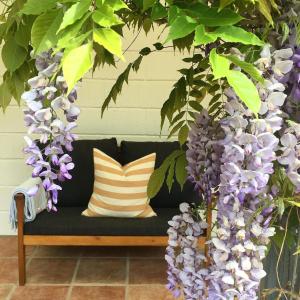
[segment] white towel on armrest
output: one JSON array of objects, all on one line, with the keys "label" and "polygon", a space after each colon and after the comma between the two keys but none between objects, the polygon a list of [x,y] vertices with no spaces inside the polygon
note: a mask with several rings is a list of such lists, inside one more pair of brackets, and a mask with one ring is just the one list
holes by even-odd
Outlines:
[{"label": "white towel on armrest", "polygon": [[[20,193],[24,194],[25,198],[24,213],[24,221],[29,222],[34,220],[37,214],[46,209],[47,205],[46,193],[42,185],[42,182],[40,178],[30,178],[15,189],[12,195],[12,199],[10,207],[9,220],[14,231],[17,227],[17,211],[15,199],[16,194]],[[29,190],[35,186],[39,187],[37,192],[34,196],[30,196],[28,193]]]}]

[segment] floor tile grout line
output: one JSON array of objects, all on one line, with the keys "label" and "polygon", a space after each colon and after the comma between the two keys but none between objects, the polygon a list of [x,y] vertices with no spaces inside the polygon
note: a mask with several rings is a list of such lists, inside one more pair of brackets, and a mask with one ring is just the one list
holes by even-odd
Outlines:
[{"label": "floor tile grout line", "polygon": [[[97,258],[102,259],[126,259],[127,257],[125,256],[36,256],[31,255],[27,256],[28,260],[30,258],[46,259],[50,258],[51,259],[77,259],[81,258],[88,259],[93,259]],[[163,256],[159,257],[155,256],[154,257],[148,256],[141,257],[137,256],[131,256],[133,257],[128,257],[130,259],[139,259],[143,260],[154,259],[164,259],[164,257]],[[0,255],[0,259],[15,259],[19,257],[17,256],[5,256],[1,257]]]},{"label": "floor tile grout line", "polygon": [[[107,287],[105,286],[112,287],[125,287],[125,284],[117,283],[113,284],[105,283],[96,283],[93,282],[89,283],[76,283],[72,284],[72,287],[79,287],[77,286],[86,287]],[[44,283],[35,283],[33,284],[25,284],[28,286],[49,286],[53,287],[58,286],[56,287],[65,286],[71,286],[71,285],[66,283],[62,284]]]},{"label": "floor tile grout line", "polygon": [[72,291],[73,291],[73,287],[74,286],[70,285],[68,286],[68,290],[65,300],[67,300],[71,299]]},{"label": "floor tile grout line", "polygon": [[[91,287],[95,286],[100,287],[107,287],[105,286],[112,287],[126,287],[126,284],[118,283],[110,283],[112,284],[106,283],[75,283],[71,285],[74,287],[80,286],[85,287]],[[55,286],[59,287],[66,286],[70,286],[70,284],[64,283],[59,284],[47,283],[29,283],[25,285],[28,286],[48,286],[55,287]],[[129,284],[129,285],[134,287],[145,286],[154,286],[163,287],[166,285],[164,284],[153,283],[145,284],[147,283],[143,283],[139,284]],[[9,284],[12,285],[13,287],[17,285],[15,284]],[[8,286],[6,285],[2,284],[4,285],[2,286]]]},{"label": "floor tile grout line", "polygon": [[[26,262],[26,270],[28,268],[30,263],[31,263],[32,259],[35,258],[35,252],[37,252],[38,247],[39,246],[35,247],[32,253],[28,258]],[[26,250],[26,245],[25,247],[25,252]]]},{"label": "floor tile grout line", "polygon": [[130,264],[130,260],[129,256],[127,256],[126,261],[126,274],[125,285],[126,283],[125,288],[125,300],[129,300],[129,280]]},{"label": "floor tile grout line", "polygon": [[6,300],[10,300],[12,296],[17,288],[17,285],[16,285],[12,286],[12,287],[9,293],[6,298]]},{"label": "floor tile grout line", "polygon": [[[130,284],[130,267],[133,260],[138,260],[141,262],[151,259],[155,260],[163,260],[163,256],[156,252],[152,254],[149,250],[148,253],[133,251],[130,249],[126,249],[125,253],[119,253],[122,255],[112,255],[104,253],[100,255],[96,254],[90,256],[86,253],[81,251],[77,254],[73,255],[64,255],[60,256],[55,254],[55,251],[47,257],[47,252],[44,253],[39,251],[41,247],[34,247],[26,258],[26,266],[31,265],[33,258],[42,259],[74,259],[75,267],[73,271],[72,277],[69,277],[70,282],[61,284],[57,283],[35,283],[25,284],[31,287],[34,286],[38,286],[41,288],[45,286],[59,287],[65,287],[65,300],[70,300],[74,291],[75,293],[74,287],[111,287],[112,289],[115,287],[122,287],[124,290],[124,300],[129,300],[131,287],[160,287],[158,288],[165,287],[165,284],[151,283]],[[81,282],[76,283],[76,279],[82,258],[87,260],[92,259],[124,259],[125,263],[125,277],[124,283],[79,283]],[[19,284],[15,283],[13,284],[0,284],[0,286],[10,286],[10,290],[6,300],[11,300]],[[15,259],[19,256],[14,256],[0,257],[6,259]]]},{"label": "floor tile grout line", "polygon": [[77,260],[73,275],[71,281],[69,285],[68,294],[67,292],[66,300],[68,300],[72,297],[71,296],[73,289],[73,284],[75,283],[75,279],[76,279],[79,268],[80,263],[81,261],[81,257],[80,257],[78,258],[77,259]]},{"label": "floor tile grout line", "polygon": [[81,258],[78,258],[77,261],[73,275],[70,285],[74,285],[78,272],[81,261]]}]

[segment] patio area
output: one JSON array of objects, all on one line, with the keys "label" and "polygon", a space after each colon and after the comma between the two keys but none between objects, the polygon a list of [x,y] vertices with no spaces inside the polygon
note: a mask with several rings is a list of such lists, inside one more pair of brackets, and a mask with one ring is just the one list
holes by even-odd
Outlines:
[{"label": "patio area", "polygon": [[37,247],[27,247],[27,282],[25,287],[19,287],[17,283],[18,274],[17,263],[17,239],[13,236],[2,236],[0,240],[0,300],[49,300],[77,300],[81,299],[98,300],[170,300],[174,297],[165,289],[166,277],[166,264],[164,258],[164,248],[144,247],[140,248],[134,247],[125,248],[121,247],[50,247],[43,246]]}]

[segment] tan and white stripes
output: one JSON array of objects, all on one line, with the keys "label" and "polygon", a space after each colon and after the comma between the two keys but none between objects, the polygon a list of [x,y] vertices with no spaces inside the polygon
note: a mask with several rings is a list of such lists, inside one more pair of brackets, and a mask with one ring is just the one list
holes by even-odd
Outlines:
[{"label": "tan and white stripes", "polygon": [[154,170],[156,154],[153,153],[134,161],[124,166],[103,152],[97,149],[93,149],[94,157],[94,166],[95,174],[94,189],[87,208],[81,215],[92,217],[98,216],[113,217],[125,217],[129,218],[134,217],[142,218],[151,217],[156,215],[149,204],[149,200],[147,196],[147,187],[150,177]]}]

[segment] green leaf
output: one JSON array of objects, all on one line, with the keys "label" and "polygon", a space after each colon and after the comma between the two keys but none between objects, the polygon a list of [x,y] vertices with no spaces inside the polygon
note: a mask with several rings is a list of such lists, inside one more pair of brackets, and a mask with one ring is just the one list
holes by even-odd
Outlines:
[{"label": "green leaf", "polygon": [[215,103],[219,100],[222,95],[223,94],[215,94],[217,95],[213,96],[209,103],[209,106],[213,105]]},{"label": "green leaf", "polygon": [[300,207],[300,202],[293,201],[289,200],[290,201],[287,201],[290,205],[298,207]]},{"label": "green leaf", "polygon": [[199,112],[201,112],[203,109],[202,105],[197,101],[189,101],[188,103],[190,107],[191,107],[195,110]]},{"label": "green leaf", "polygon": [[51,48],[55,46],[57,43],[58,38],[56,33],[58,29],[62,19],[63,15],[63,11],[54,11],[54,10],[38,16],[33,24],[31,32],[31,42],[36,54],[38,54]]},{"label": "green leaf", "polygon": [[15,33],[14,37],[17,44],[27,49],[30,43],[31,35],[31,30],[33,22],[33,20],[32,16],[26,18],[25,23],[23,23],[19,24],[18,28]]},{"label": "green leaf", "polygon": [[2,107],[3,111],[4,112],[5,112],[7,107],[9,104],[11,100],[11,95],[10,91],[6,82],[3,82],[0,86],[0,106]]},{"label": "green leaf", "polygon": [[150,177],[149,182],[147,188],[147,194],[150,199],[154,197],[159,191],[164,183],[166,170],[158,168],[159,169],[154,170],[154,171]]},{"label": "green leaf", "polygon": [[181,146],[182,145],[186,142],[186,141],[188,137],[189,129],[190,128],[186,125],[184,125],[184,126],[180,128],[178,135],[178,140]]},{"label": "green leaf", "polygon": [[271,7],[268,2],[268,0],[259,0],[258,2],[258,6],[259,10],[269,22],[273,27],[274,24],[273,19],[271,13]]},{"label": "green leaf", "polygon": [[284,236],[283,232],[279,229],[278,231],[277,229],[275,235],[271,237],[272,241],[279,250],[281,246],[284,238]]},{"label": "green leaf", "polygon": [[114,12],[112,8],[108,6],[102,6],[101,9],[94,11],[92,17],[93,21],[103,27],[111,27],[111,26],[123,24],[123,22],[118,16],[114,14]]},{"label": "green leaf", "polygon": [[236,0],[220,0],[220,4],[218,12],[219,11],[220,11],[224,8],[228,6]]},{"label": "green leaf", "polygon": [[176,118],[173,118],[170,124],[170,127],[176,123],[180,120],[181,120],[183,116],[184,116],[186,112],[184,111],[180,112],[174,117]]},{"label": "green leaf", "polygon": [[146,48],[142,48],[139,52],[140,55],[145,56],[149,55],[151,53],[151,49],[148,47],[144,47]]},{"label": "green leaf", "polygon": [[188,35],[194,31],[197,25],[196,21],[193,19],[187,16],[178,16],[171,25],[170,28],[168,36],[165,42],[165,43],[171,40],[182,38]]},{"label": "green leaf", "polygon": [[156,50],[160,50],[164,49],[164,47],[162,43],[156,43],[152,45],[154,46]]},{"label": "green leaf", "polygon": [[283,22],[281,22],[280,25],[282,33],[281,44],[282,46],[284,43],[288,38],[290,33],[290,29],[287,23]]},{"label": "green leaf", "polygon": [[171,137],[181,128],[185,121],[183,120],[179,122],[173,127],[168,136],[168,139]]},{"label": "green leaf", "polygon": [[240,27],[232,26],[222,26],[211,32],[206,32],[203,24],[197,26],[195,33],[194,45],[207,44],[215,41],[219,38],[227,42],[241,43],[247,45],[256,45],[261,46],[265,43],[257,37],[257,36],[250,32],[246,31]]},{"label": "green leaf", "polygon": [[69,41],[69,43],[66,43],[63,48],[67,49],[68,50],[79,47],[80,46],[85,42],[88,42],[88,39],[92,37],[92,30],[89,31],[74,38]]},{"label": "green leaf", "polygon": [[9,37],[7,41],[5,43],[2,49],[2,59],[5,66],[10,72],[13,72],[21,66],[24,62],[27,56],[27,51],[22,47],[18,45],[12,37]]},{"label": "green leaf", "polygon": [[151,18],[145,18],[143,22],[143,27],[144,31],[146,34],[147,35],[150,30],[151,30],[153,22]]},{"label": "green leaf", "polygon": [[205,45],[209,43],[215,42],[216,41],[218,37],[215,35],[211,35],[211,34],[206,32],[203,24],[201,24],[196,27],[195,32],[194,44],[195,46],[200,45]]},{"label": "green leaf", "polygon": [[160,134],[162,130],[165,122],[165,120],[169,110],[170,98],[164,102],[160,112],[161,117],[160,132]]},{"label": "green leaf", "polygon": [[182,16],[183,15],[182,11],[176,6],[175,5],[171,6],[168,10],[168,24],[171,25],[175,20],[178,16]]},{"label": "green leaf", "polygon": [[295,255],[300,255],[300,245],[294,254]]},{"label": "green leaf", "polygon": [[156,0],[143,0],[143,12],[147,10],[155,4]]},{"label": "green leaf", "polygon": [[170,164],[170,165],[168,173],[166,180],[166,182],[169,192],[170,193],[174,179],[175,163],[175,159],[173,159],[171,163]]},{"label": "green leaf", "polygon": [[296,33],[295,42],[297,46],[300,46],[300,21],[299,23],[296,27]]},{"label": "green leaf", "polygon": [[159,2],[155,2],[157,3],[153,6],[151,14],[151,18],[152,20],[156,20],[166,17],[168,13],[167,14],[167,9]]},{"label": "green leaf", "polygon": [[237,57],[232,55],[226,56],[227,60],[228,59],[236,65],[238,66],[244,71],[249,74],[252,78],[261,83],[265,82],[264,81],[264,79],[259,71],[254,65],[241,60]]},{"label": "green leaf", "polygon": [[224,104],[221,102],[216,102],[212,105],[211,105],[208,111],[208,112],[210,115],[222,106]]},{"label": "green leaf", "polygon": [[16,72],[12,73],[8,81],[7,79],[7,84],[11,94],[17,102],[19,104],[20,104],[21,96],[24,91],[24,80],[22,80],[22,79],[19,73],[20,73],[19,70]]},{"label": "green leaf", "polygon": [[147,193],[149,198],[153,198],[159,191],[161,188],[163,184],[165,179],[166,173],[169,167],[174,160],[175,159],[182,154],[182,150],[175,150],[166,158],[159,168],[156,169],[152,174],[149,180],[148,186],[147,189]]},{"label": "green leaf", "polygon": [[263,46],[264,42],[261,40],[254,34],[243,29],[244,28],[233,26],[221,26],[211,33],[211,34],[215,35],[223,40],[227,42],[231,42],[240,43],[247,45],[252,45]]},{"label": "green leaf", "polygon": [[[105,0],[104,3],[105,4],[110,6],[114,11],[118,11],[122,9],[129,9],[127,5],[124,1],[120,0]],[[97,5],[99,8],[98,3],[98,2],[102,2],[98,0],[97,1]]]},{"label": "green leaf", "polygon": [[124,61],[126,60],[123,56],[122,51],[122,44],[120,35],[113,30],[109,28],[101,28],[99,29],[94,29],[93,36],[94,41],[101,45],[113,54],[114,54],[120,58]]},{"label": "green leaf", "polygon": [[114,58],[113,54],[112,54],[103,47],[96,43],[93,44],[93,49],[95,52],[93,67],[92,71],[94,72],[96,69],[98,67],[102,65],[103,66],[106,64],[110,66],[112,65],[112,66],[116,67]]},{"label": "green leaf", "polygon": [[60,32],[58,36],[58,40],[57,44],[58,48],[63,48],[67,47],[70,41],[71,40],[75,37],[77,36],[86,20],[88,19],[91,14],[91,12],[87,12],[85,16],[64,30]]},{"label": "green leaf", "polygon": [[91,4],[91,0],[80,0],[80,1],[74,4],[66,11],[64,15],[63,20],[58,30],[58,32],[62,30],[68,26],[75,23],[77,20],[82,18],[89,9],[89,8]]},{"label": "green leaf", "polygon": [[279,198],[277,202],[278,212],[280,216],[282,216],[284,212],[285,208],[284,202],[283,198]]},{"label": "green leaf", "polygon": [[226,58],[216,53],[216,49],[215,48],[211,50],[209,58],[210,64],[212,68],[213,74],[215,79],[218,79],[226,76],[229,71],[230,67],[230,61]]},{"label": "green leaf", "polygon": [[143,58],[143,55],[140,55],[134,62],[132,65],[132,69],[136,72],[138,71]]},{"label": "green leaf", "polygon": [[246,105],[252,112],[256,114],[259,112],[261,105],[261,100],[256,87],[252,81],[244,74],[243,73],[238,71],[237,71],[232,70],[228,71],[226,76],[229,84],[232,86],[235,92],[238,96]]},{"label": "green leaf", "polygon": [[68,94],[72,90],[76,83],[83,77],[85,73],[89,71],[92,66],[92,45],[89,43],[73,49],[66,53],[63,58],[62,63],[63,74],[66,80],[68,87]]},{"label": "green leaf", "polygon": [[233,25],[237,23],[243,19],[240,15],[236,13],[232,10],[226,8],[220,11],[217,7],[208,7],[207,5],[200,3],[196,3],[198,4],[193,5],[188,11],[191,15],[197,18],[199,23],[204,25],[207,26],[213,27],[218,26]]},{"label": "green leaf", "polygon": [[187,177],[187,170],[186,172],[187,161],[185,153],[184,154],[178,157],[176,161],[176,166],[175,173],[177,182],[180,184],[181,188],[182,191],[183,187],[183,186],[186,181]]},{"label": "green leaf", "polygon": [[31,15],[39,15],[56,6],[57,2],[57,0],[27,0],[27,1],[20,12],[24,14]]},{"label": "green leaf", "polygon": [[136,71],[138,70],[143,57],[141,54],[133,63],[129,63],[125,70],[120,74],[108,95],[104,101],[101,108],[101,118],[103,115],[105,110],[109,105],[112,100],[116,102],[117,95],[121,93],[124,82],[128,83],[128,79],[130,71],[132,68],[135,72]]}]

